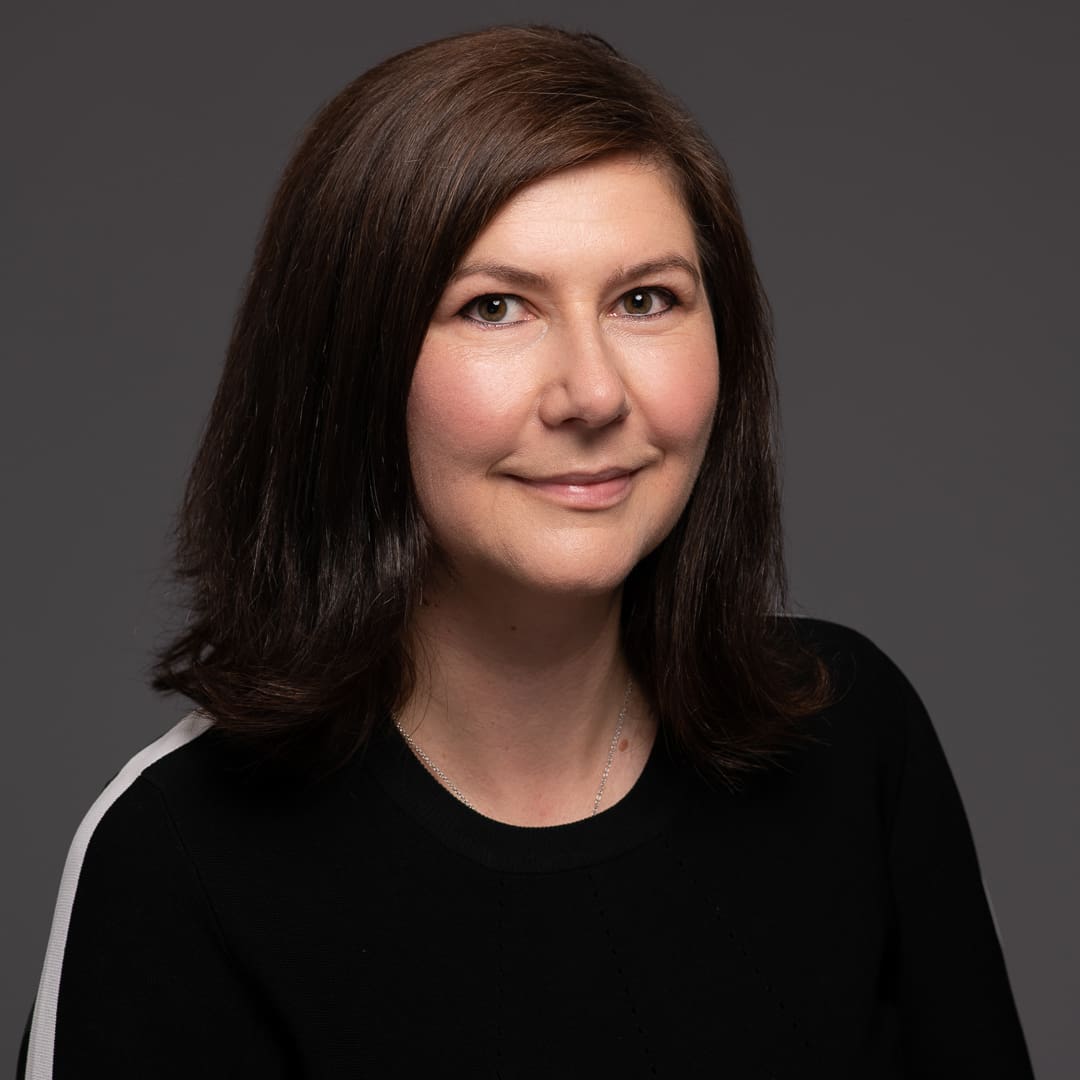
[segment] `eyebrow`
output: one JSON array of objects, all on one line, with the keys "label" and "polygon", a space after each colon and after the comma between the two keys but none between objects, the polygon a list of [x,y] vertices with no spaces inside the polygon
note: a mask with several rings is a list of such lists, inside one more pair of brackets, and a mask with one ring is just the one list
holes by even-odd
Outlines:
[{"label": "eyebrow", "polygon": [[[511,265],[487,261],[462,265],[450,276],[449,285],[473,275],[487,275],[520,287],[549,288],[552,283],[546,276]],[[616,270],[605,283],[604,290],[609,290],[617,286],[661,272],[675,269],[684,271],[691,277],[696,285],[701,285],[701,274],[689,260],[678,254],[671,254]]]}]

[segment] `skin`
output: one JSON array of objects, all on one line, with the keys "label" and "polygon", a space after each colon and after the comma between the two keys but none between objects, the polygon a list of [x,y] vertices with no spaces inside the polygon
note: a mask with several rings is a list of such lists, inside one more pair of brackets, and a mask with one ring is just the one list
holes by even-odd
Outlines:
[{"label": "skin", "polygon": [[[621,585],[635,564],[666,537],[684,508],[700,467],[716,405],[718,362],[714,325],[700,274],[693,226],[666,172],[653,163],[618,154],[527,185],[507,202],[466,253],[437,307],[416,365],[407,411],[411,466],[422,511],[448,568],[433,575],[412,634],[421,663],[418,689],[400,716],[404,726],[482,813],[515,824],[551,824],[583,817],[590,811],[626,685],[627,671],[617,643]],[[632,786],[648,754],[656,725],[636,702],[601,805],[608,807]]]}]

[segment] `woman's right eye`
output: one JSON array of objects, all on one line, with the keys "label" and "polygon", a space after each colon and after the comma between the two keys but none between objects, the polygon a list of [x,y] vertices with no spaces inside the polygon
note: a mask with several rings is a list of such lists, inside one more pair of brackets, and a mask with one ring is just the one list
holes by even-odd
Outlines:
[{"label": "woman's right eye", "polygon": [[472,299],[460,310],[459,315],[468,320],[492,327],[511,324],[527,320],[514,315],[524,315],[524,305],[520,298],[507,294],[489,294]]}]

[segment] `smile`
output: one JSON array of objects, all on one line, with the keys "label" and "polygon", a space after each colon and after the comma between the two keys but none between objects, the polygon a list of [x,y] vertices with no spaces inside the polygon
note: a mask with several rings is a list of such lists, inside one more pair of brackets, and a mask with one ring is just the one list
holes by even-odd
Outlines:
[{"label": "smile", "polygon": [[571,473],[555,476],[535,479],[516,476],[511,477],[533,492],[560,505],[573,509],[590,510],[608,509],[619,504],[629,495],[638,470],[610,469],[592,473]]}]

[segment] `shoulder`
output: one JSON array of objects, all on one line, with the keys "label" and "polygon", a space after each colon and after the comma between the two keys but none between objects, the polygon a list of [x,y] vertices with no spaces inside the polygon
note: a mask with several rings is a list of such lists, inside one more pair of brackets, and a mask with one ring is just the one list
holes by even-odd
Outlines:
[{"label": "shoulder", "polygon": [[[236,834],[246,815],[221,813],[230,784],[231,757],[209,718],[195,711],[129,760],[105,787],[79,825],[65,861],[28,1037],[28,1075],[52,1076],[54,1061],[61,1075],[82,1075],[86,1060],[97,1061],[102,1075],[135,1075],[136,1062],[159,1061],[161,1047],[181,1029],[217,1040],[214,1060],[230,1061],[247,1053],[251,1043],[234,1038],[236,1030],[256,1030],[249,1003],[236,978],[233,943],[220,918],[220,894],[208,886],[206,869],[220,866],[229,885],[244,884],[243,868],[235,869]],[[230,1063],[229,1075],[247,1075],[247,1069]],[[156,1074],[153,1067],[142,1067],[138,1075]],[[196,1038],[193,1053],[208,1045]]]},{"label": "shoulder", "polygon": [[123,818],[140,816],[143,803],[143,779],[156,773],[171,759],[175,762],[191,758],[190,748],[211,729],[211,721],[204,715],[196,711],[190,713],[156,740],[133,755],[105,787],[82,819],[71,844],[65,876],[77,877],[92,839]]},{"label": "shoulder", "polygon": [[134,875],[148,873],[156,860],[167,859],[186,864],[191,853],[191,840],[199,836],[222,836],[238,828],[258,801],[271,802],[270,791],[280,787],[269,781],[255,760],[242,753],[222,735],[207,715],[196,709],[151,743],[134,754],[116,773],[84,815],[71,841],[63,872],[57,911],[68,910],[77,892],[84,895],[86,882],[105,867],[131,881]]},{"label": "shoulder", "polygon": [[873,640],[854,628],[835,622],[813,617],[786,615],[778,618],[798,641],[815,653],[826,663],[834,677],[839,680],[847,693],[858,687],[860,692],[878,689],[908,689],[911,685],[898,666]]},{"label": "shoulder", "polygon": [[162,800],[148,781],[169,760],[180,761],[191,756],[190,750],[211,728],[210,719],[196,711],[189,714],[156,740],[133,755],[104,788],[83,817],[72,839],[64,865],[54,919],[53,937],[65,938],[74,900],[89,871],[103,861],[111,863],[144,854],[150,847],[160,847],[161,838],[169,833],[164,824],[167,820]]},{"label": "shoulder", "polygon": [[198,865],[206,858],[227,860],[227,852],[264,844],[267,834],[298,835],[315,820],[338,813],[352,786],[354,770],[346,769],[321,777],[300,773],[285,763],[269,759],[254,745],[234,738],[197,710],[126,762],[85,816],[73,845],[74,858],[88,854],[90,859],[122,846],[161,844],[168,838],[178,857]]},{"label": "shoulder", "polygon": [[865,714],[869,710],[886,720],[900,721],[909,720],[912,713],[926,713],[922,702],[910,680],[893,659],[871,639],[854,628],[822,619],[798,616],[782,616],[782,623],[801,645],[820,659],[829,671],[832,706],[828,711],[834,716],[838,710],[855,709]]},{"label": "shoulder", "polygon": [[794,722],[793,731],[799,743],[776,760],[775,767],[761,772],[747,789],[751,804],[780,816],[787,828],[794,822],[817,837],[832,837],[835,851],[869,860],[891,850],[899,822],[918,835],[932,830],[935,818],[955,822],[963,818],[955,783],[929,715],[913,685],[895,661],[868,636],[848,626],[815,618],[780,616],[778,630],[820,659],[827,669],[830,682],[828,702],[816,712]]},{"label": "shoulder", "polygon": [[920,696],[904,671],[878,644],[854,628],[827,620],[797,616],[782,616],[783,623],[803,647],[815,654],[827,668],[830,682],[830,703],[806,722],[812,736],[824,746],[835,767],[849,772],[872,772],[885,798],[895,797],[914,758],[916,766],[928,760],[944,767],[944,757],[932,722]]},{"label": "shoulder", "polygon": [[71,974],[70,956],[88,940],[100,953],[107,928],[130,919],[131,910],[146,911],[144,882],[166,883],[162,891],[174,895],[187,884],[182,861],[175,858],[176,846],[161,799],[143,779],[160,763],[183,752],[208,732],[210,720],[194,711],[149,745],[134,755],[111,779],[83,817],[70,844],[61,877],[29,1038],[30,1061],[51,1069],[61,978],[68,988],[77,977]]}]

